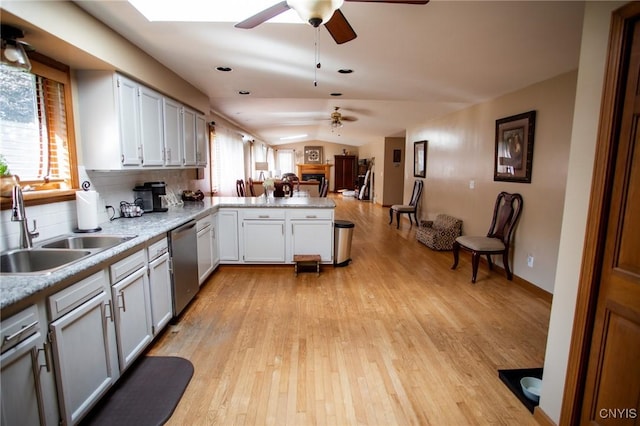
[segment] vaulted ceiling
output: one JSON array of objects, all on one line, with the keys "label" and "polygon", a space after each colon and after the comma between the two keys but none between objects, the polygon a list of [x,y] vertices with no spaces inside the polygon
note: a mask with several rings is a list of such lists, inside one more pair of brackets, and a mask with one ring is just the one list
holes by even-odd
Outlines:
[{"label": "vaulted ceiling", "polygon": [[[75,1],[79,6],[145,51],[210,97],[211,111],[223,116],[260,139],[272,144],[285,143],[281,138],[304,134],[308,136],[286,142],[319,140],[357,146],[382,140],[388,136],[403,136],[407,127],[502,95],[577,68],[580,44],[584,4],[578,1],[432,1],[426,5],[345,2],[341,9],[357,34],[356,40],[338,46],[322,26],[318,32],[309,25],[268,22],[250,30],[237,28],[230,22],[148,22],[128,1]],[[343,115],[354,118],[338,130],[330,128],[330,114],[337,105]],[[200,2],[200,7],[224,8],[224,2]],[[230,67],[230,72],[217,71],[216,67]],[[349,74],[339,73],[342,68],[354,70]]]}]

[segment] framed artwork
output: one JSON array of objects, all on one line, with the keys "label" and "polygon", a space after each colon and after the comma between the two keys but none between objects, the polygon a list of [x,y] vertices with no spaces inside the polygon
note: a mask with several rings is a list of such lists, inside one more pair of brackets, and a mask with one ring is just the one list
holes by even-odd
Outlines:
[{"label": "framed artwork", "polygon": [[419,177],[426,178],[426,159],[427,141],[422,141],[414,142],[414,177]]},{"label": "framed artwork", "polygon": [[319,146],[304,146],[304,164],[321,164],[323,161],[323,147]]},{"label": "framed artwork", "polygon": [[496,120],[495,141],[494,176],[494,181],[504,181],[526,183],[531,183],[531,177],[535,128],[536,111],[531,111],[520,114]]}]

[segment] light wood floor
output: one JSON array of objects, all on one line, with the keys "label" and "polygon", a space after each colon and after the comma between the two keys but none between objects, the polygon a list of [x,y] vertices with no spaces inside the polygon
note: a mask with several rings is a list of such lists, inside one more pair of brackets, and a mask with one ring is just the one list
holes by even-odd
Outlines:
[{"label": "light wood floor", "polygon": [[451,252],[434,252],[415,240],[415,231],[405,219],[400,230],[388,224],[388,209],[358,200],[337,198],[336,218],[355,222],[352,250],[353,263],[346,267],[323,266],[320,278],[313,273],[294,275],[292,266],[219,266],[178,322],[170,326],[151,349],[149,355],[174,355],[190,359],[196,372],[168,425],[233,425],[237,424],[308,425],[488,425],[536,425],[534,418],[499,379],[497,369],[542,367],[550,309],[549,303],[506,280],[498,270],[491,273],[482,264],[476,285],[471,284],[470,258],[463,256],[456,272],[449,269],[453,258]]}]

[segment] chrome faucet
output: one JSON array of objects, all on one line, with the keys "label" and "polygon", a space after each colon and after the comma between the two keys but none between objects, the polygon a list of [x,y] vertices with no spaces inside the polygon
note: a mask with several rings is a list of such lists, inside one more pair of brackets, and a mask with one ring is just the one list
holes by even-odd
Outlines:
[{"label": "chrome faucet", "polygon": [[29,232],[26,214],[24,206],[23,194],[20,185],[14,185],[12,193],[12,214],[11,221],[16,221],[21,222],[21,239],[20,248],[25,248],[29,249],[33,247],[32,239],[38,237],[40,232],[37,232],[36,220],[33,221],[33,230]]}]

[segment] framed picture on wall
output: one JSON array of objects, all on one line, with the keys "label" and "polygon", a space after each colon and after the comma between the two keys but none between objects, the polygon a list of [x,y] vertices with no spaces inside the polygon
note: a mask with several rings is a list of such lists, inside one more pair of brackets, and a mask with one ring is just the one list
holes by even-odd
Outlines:
[{"label": "framed picture on wall", "polygon": [[426,178],[426,161],[427,141],[422,141],[414,142],[414,177],[419,177]]},{"label": "framed picture on wall", "polygon": [[323,147],[319,146],[304,146],[304,164],[321,164],[323,161]]},{"label": "framed picture on wall", "polygon": [[494,176],[494,181],[505,181],[527,183],[531,183],[531,178],[536,111],[531,111],[524,113],[496,120],[495,141]]}]

